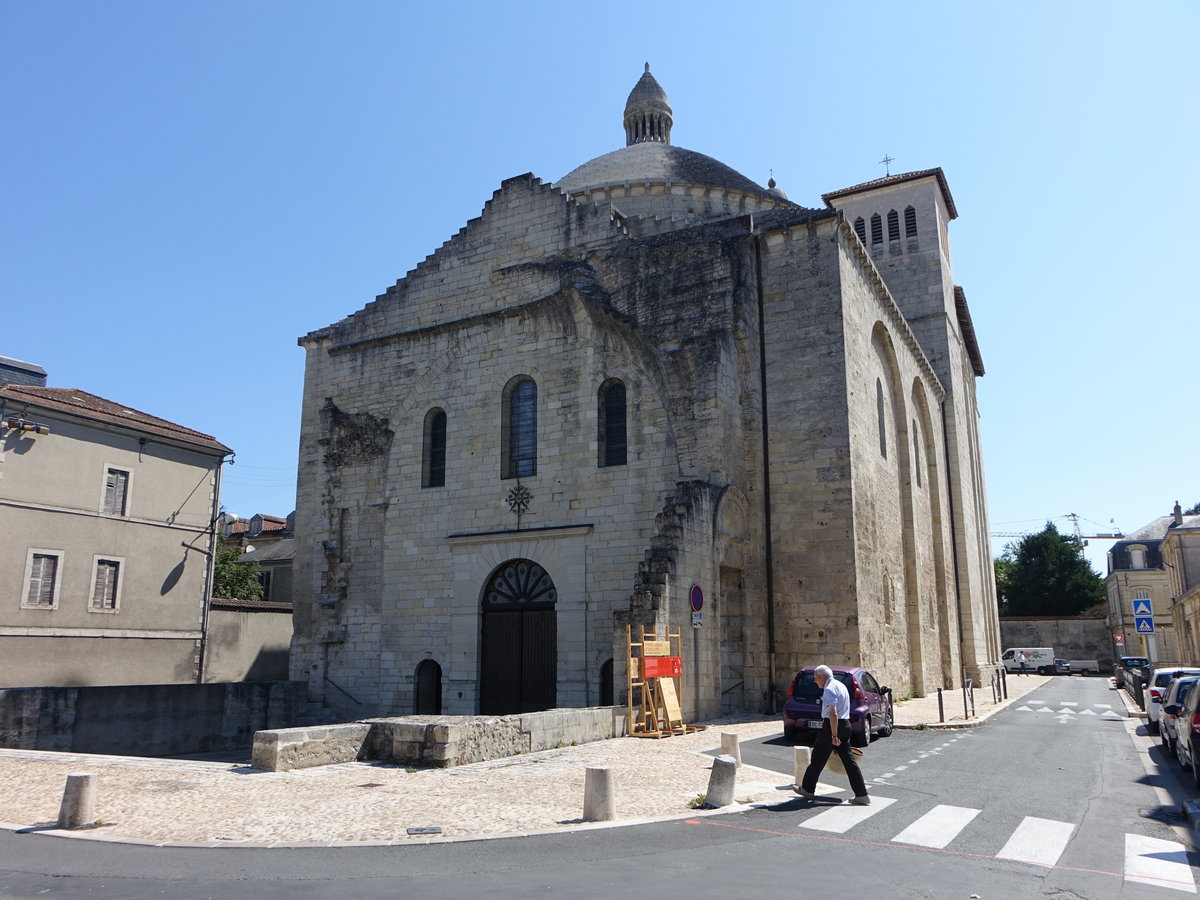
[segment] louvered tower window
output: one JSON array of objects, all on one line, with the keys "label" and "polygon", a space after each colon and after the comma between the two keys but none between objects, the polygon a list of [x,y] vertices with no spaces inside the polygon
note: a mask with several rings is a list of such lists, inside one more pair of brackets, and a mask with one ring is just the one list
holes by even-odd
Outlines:
[{"label": "louvered tower window", "polygon": [[907,237],[913,237],[917,236],[917,227],[916,212],[913,206],[907,206],[904,211],[905,223],[905,233]]},{"label": "louvered tower window", "polygon": [[882,242],[882,220],[880,215],[876,213],[871,216],[871,240],[873,244]]},{"label": "louvered tower window", "polygon": [[856,218],[854,225],[854,229],[861,241],[865,244],[867,239],[866,236],[866,229],[864,220],[861,216]]},{"label": "louvered tower window", "polygon": [[899,240],[900,236],[899,225],[899,216],[896,210],[892,209],[887,213],[888,235],[888,241]]}]

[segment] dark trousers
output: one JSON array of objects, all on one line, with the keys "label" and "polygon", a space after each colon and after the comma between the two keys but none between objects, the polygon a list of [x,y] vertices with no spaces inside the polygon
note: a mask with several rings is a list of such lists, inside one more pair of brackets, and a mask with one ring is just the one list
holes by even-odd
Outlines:
[{"label": "dark trousers", "polygon": [[855,796],[863,796],[867,794],[864,778],[853,755],[850,742],[851,728],[848,720],[839,720],[838,736],[841,743],[837,748],[833,746],[829,720],[825,719],[816,739],[811,756],[811,761],[804,774],[801,786],[804,790],[811,792],[815,791],[818,779],[826,764],[831,753],[837,752],[845,768],[850,785]]}]

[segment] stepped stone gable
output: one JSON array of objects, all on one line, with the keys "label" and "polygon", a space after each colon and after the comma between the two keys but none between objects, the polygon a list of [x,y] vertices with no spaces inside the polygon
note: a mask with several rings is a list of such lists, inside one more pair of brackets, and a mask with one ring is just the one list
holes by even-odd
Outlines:
[{"label": "stepped stone gable", "polygon": [[[626,627],[680,631],[684,641],[686,718],[773,707],[797,668],[819,662],[866,665],[899,693],[955,686],[961,668],[976,672],[999,654],[973,386],[983,368],[964,295],[953,283],[943,231],[954,211],[939,170],[827,195],[828,210],[806,210],[710,158],[670,145],[670,105],[648,69],[626,112],[628,146],[586,163],[553,185],[527,174],[505,181],[476,218],[363,310],[300,339],[307,352],[299,475],[296,627],[291,674],[341,715],[500,714],[624,701]],[[883,217],[916,229],[894,248],[855,223],[879,206]],[[693,584],[705,593],[697,630],[688,597]]]}]

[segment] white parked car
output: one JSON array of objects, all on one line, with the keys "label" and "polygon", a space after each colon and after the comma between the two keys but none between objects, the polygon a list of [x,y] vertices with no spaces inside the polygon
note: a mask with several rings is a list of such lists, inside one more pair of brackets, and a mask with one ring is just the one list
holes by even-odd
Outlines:
[{"label": "white parked car", "polygon": [[1189,675],[1200,675],[1200,668],[1191,667],[1155,668],[1151,674],[1150,681],[1146,687],[1145,704],[1148,719],[1147,724],[1148,731],[1152,734],[1159,734],[1159,724],[1160,712],[1166,690],[1169,684],[1173,679]]}]

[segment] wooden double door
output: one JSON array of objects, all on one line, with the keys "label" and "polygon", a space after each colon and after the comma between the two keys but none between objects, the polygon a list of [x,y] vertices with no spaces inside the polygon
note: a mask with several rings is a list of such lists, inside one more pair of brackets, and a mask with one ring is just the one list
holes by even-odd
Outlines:
[{"label": "wooden double door", "polygon": [[556,592],[552,579],[541,566],[529,560],[509,560],[490,576],[483,595],[480,679],[480,715],[502,715],[550,709],[556,706],[557,656]]}]

